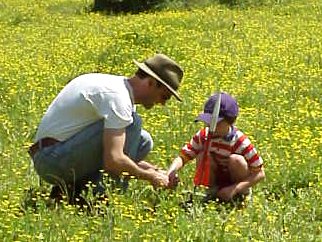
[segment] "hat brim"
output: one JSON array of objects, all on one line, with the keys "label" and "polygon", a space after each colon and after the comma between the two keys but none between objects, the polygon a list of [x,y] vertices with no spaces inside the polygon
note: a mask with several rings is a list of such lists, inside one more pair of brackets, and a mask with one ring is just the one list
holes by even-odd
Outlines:
[{"label": "hat brim", "polygon": [[[202,113],[200,114],[199,114],[197,118],[196,117],[195,122],[200,121],[202,121],[208,124],[209,125],[210,125],[212,118],[212,114],[208,113]],[[217,123],[224,119],[223,117],[218,117],[217,122]]]},{"label": "hat brim", "polygon": [[177,92],[169,85],[164,81],[155,73],[144,63],[141,63],[135,60],[132,61],[138,66],[138,67],[149,75],[151,76],[161,83],[175,96],[178,101],[182,101],[182,100]]}]

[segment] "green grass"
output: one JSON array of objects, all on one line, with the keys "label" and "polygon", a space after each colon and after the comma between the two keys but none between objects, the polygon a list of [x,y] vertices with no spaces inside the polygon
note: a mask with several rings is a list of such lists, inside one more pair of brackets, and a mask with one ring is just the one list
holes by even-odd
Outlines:
[{"label": "green grass", "polygon": [[[224,4],[214,4],[203,8],[171,10],[133,15],[108,16],[86,11],[92,2],[79,0],[67,1],[26,1],[11,0],[0,2],[0,162],[2,171],[0,177],[0,241],[278,241],[321,241],[322,211],[321,207],[322,93],[322,49],[321,30],[322,4],[320,0],[299,1],[278,1],[274,4],[246,8],[230,7]],[[175,192],[158,190],[154,191],[152,187],[141,181],[131,180],[129,192],[123,194],[111,191],[109,208],[95,208],[92,215],[87,214],[67,205],[56,208],[46,206],[46,197],[38,193],[36,200],[28,199],[26,191],[30,189],[40,190],[37,176],[26,151],[31,142],[40,119],[49,104],[62,87],[73,77],[82,73],[99,71],[109,73],[130,75],[137,69],[131,59],[142,60],[156,52],[162,52],[176,59],[186,71],[180,93],[185,102],[179,103],[172,99],[166,107],[157,107],[150,111],[138,109],[144,120],[144,127],[154,136],[155,148],[149,159],[165,168],[177,154],[180,148],[199,127],[193,121],[209,94],[218,88],[229,92],[237,98],[241,107],[241,113],[236,124],[249,135],[264,159],[267,179],[255,188],[253,202],[244,208],[232,208],[214,203],[206,207],[197,202],[187,212],[179,204],[189,198],[187,191],[193,191],[192,179],[195,164],[188,165],[180,174],[182,182]]]}]

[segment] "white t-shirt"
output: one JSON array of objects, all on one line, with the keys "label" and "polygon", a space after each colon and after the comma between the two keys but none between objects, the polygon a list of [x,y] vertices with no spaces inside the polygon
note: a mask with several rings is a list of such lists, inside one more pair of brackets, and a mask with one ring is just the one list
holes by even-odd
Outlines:
[{"label": "white t-shirt", "polygon": [[50,137],[58,140],[63,141],[72,136],[90,124],[104,118],[104,127],[107,128],[117,129],[124,128],[133,122],[132,113],[134,107],[131,98],[131,88],[124,76],[117,76],[106,74],[94,73],[85,74],[75,78],[66,85],[52,102],[42,119],[36,134],[35,141],[45,137]]}]

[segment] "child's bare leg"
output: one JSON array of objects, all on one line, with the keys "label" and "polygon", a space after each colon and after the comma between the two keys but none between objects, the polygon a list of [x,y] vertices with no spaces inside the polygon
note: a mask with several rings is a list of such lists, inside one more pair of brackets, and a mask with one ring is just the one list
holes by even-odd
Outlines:
[{"label": "child's bare leg", "polygon": [[[230,175],[232,182],[238,182],[243,180],[248,176],[250,171],[249,170],[248,165],[246,161],[243,156],[235,154],[231,154],[228,160],[228,167]],[[245,194],[249,193],[249,189],[247,189],[245,190],[240,192],[240,194]]]}]

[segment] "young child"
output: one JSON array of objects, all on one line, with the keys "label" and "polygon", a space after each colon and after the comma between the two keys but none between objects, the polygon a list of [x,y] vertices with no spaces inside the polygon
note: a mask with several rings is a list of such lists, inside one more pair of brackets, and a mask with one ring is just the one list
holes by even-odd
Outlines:
[{"label": "young child", "polygon": [[[218,97],[218,93],[211,96],[206,103],[204,108],[204,112],[200,114],[195,121],[204,121],[205,127],[201,129],[192,137],[191,141],[182,148],[179,156],[174,159],[167,172],[170,181],[169,187],[175,187],[179,181],[177,171],[190,161],[196,158],[197,162],[196,172],[194,181],[195,185],[203,185],[208,187],[207,195],[209,199],[214,199],[218,198],[221,201],[229,201],[239,195],[246,195],[250,193],[252,187],[265,177],[263,165],[263,161],[250,141],[247,136],[234,125],[239,109],[236,100],[227,93],[222,92],[219,114],[215,131],[208,137],[209,127],[211,122],[213,109]],[[210,137],[209,143],[206,141]]]}]

